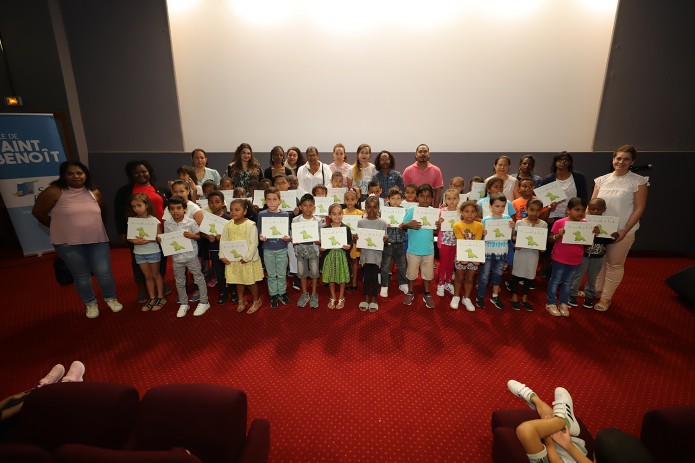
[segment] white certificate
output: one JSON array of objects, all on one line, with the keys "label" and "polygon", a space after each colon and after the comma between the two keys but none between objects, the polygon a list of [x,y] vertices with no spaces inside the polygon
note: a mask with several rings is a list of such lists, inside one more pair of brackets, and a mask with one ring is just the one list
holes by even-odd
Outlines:
[{"label": "white certificate", "polygon": [[599,235],[595,235],[598,237],[605,238],[609,238],[613,239],[612,234],[618,231],[618,226],[619,218],[615,216],[610,216],[586,215],[585,217],[586,221],[591,223],[595,226],[599,227]]},{"label": "white certificate", "polygon": [[475,182],[471,184],[471,190],[467,196],[472,200],[480,200],[486,196],[486,183],[480,182]]},{"label": "white certificate", "polygon": [[383,252],[384,242],[385,230],[380,230],[364,228],[358,228],[357,231],[358,238],[356,244],[357,248],[378,250]]},{"label": "white certificate", "polygon": [[461,220],[461,215],[459,211],[451,211],[445,210],[441,212],[441,217],[444,219],[441,225],[441,231],[453,231],[453,225],[457,222]]},{"label": "white certificate", "polygon": [[228,210],[234,198],[233,194],[233,190],[219,190],[223,193],[224,197],[225,205],[226,205]]},{"label": "white certificate", "polygon": [[288,217],[269,217],[263,216],[262,221],[262,227],[261,234],[265,236],[266,239],[281,238],[285,236],[289,236],[289,222]]},{"label": "white certificate", "polygon": [[401,207],[405,209],[418,206],[418,203],[416,202],[401,201]]},{"label": "white certificate", "polygon": [[205,211],[203,213],[203,219],[200,226],[200,232],[204,233],[208,235],[221,235],[224,228],[229,221],[221,217],[209,212]]},{"label": "white certificate", "polygon": [[542,200],[544,208],[554,202],[560,202],[567,199],[567,197],[559,182],[556,180],[545,185],[538,187],[534,188],[534,193],[538,198]]},{"label": "white certificate", "polygon": [[511,239],[512,229],[509,224],[512,219],[487,219],[484,226],[486,232],[485,237],[485,241],[507,241]]},{"label": "white certificate", "polygon": [[588,222],[578,222],[566,220],[564,227],[566,232],[562,236],[562,243],[567,244],[576,244],[589,245],[593,244],[594,235],[593,230],[596,225]]},{"label": "white certificate", "polygon": [[329,216],[329,208],[334,202],[332,197],[314,197],[315,203],[315,209],[314,214],[322,216]]},{"label": "white certificate", "polygon": [[296,190],[289,190],[285,191],[280,191],[280,196],[281,202],[280,209],[284,211],[293,211],[297,206],[297,199],[296,194],[297,194]]},{"label": "white certificate", "polygon": [[184,230],[172,232],[160,234],[160,243],[162,250],[164,256],[168,256],[193,251],[193,241],[183,236]]},{"label": "white certificate", "polygon": [[332,202],[341,204],[344,203],[344,195],[347,189],[348,188],[342,187],[338,188],[327,188],[328,191],[327,196],[332,199]]},{"label": "white certificate", "polygon": [[436,229],[436,223],[439,218],[439,210],[431,207],[414,207],[413,218],[417,221],[422,224],[422,229]]},{"label": "white certificate", "polygon": [[[491,215],[491,209],[490,202],[488,201],[482,201],[481,204],[481,217],[486,217],[490,215]],[[505,207],[505,212],[506,214],[507,210]]]},{"label": "white certificate", "polygon": [[457,239],[457,249],[456,260],[462,262],[476,262],[485,263],[485,242],[482,240],[473,240]]},{"label": "white certificate", "polygon": [[319,230],[319,222],[315,221],[304,221],[300,222],[293,222],[292,227],[292,243],[303,243],[319,241],[320,237]]},{"label": "white certificate", "polygon": [[330,249],[341,248],[347,244],[347,228],[343,227],[325,227],[321,229],[321,248],[326,249]]},{"label": "white certificate", "polygon": [[459,196],[459,201],[457,207],[460,207],[462,203],[468,200],[468,194],[466,193],[460,193]]},{"label": "white certificate", "polygon": [[389,226],[396,227],[402,223],[406,212],[406,209],[402,207],[390,207],[386,206],[381,209],[381,218],[386,221]]},{"label": "white certificate", "polygon": [[350,227],[351,231],[356,233],[357,227],[357,225],[360,219],[362,219],[362,215],[343,215],[342,222],[349,227]]},{"label": "white certificate", "polygon": [[259,207],[259,208],[263,208],[265,204],[265,200],[264,196],[265,194],[265,190],[261,189],[256,189],[258,190],[254,190],[253,203],[253,205]]},{"label": "white certificate", "polygon": [[548,230],[547,228],[543,227],[519,226],[517,232],[515,247],[538,250],[542,251],[546,249]]},{"label": "white certificate", "polygon": [[219,253],[221,258],[223,257],[228,259],[230,261],[240,261],[247,254],[248,250],[248,243],[244,240],[239,240],[235,241],[220,241]]},{"label": "white certificate", "polygon": [[157,227],[159,223],[157,219],[153,217],[144,218],[130,217],[128,218],[127,239],[133,239],[140,238],[153,241],[156,240],[157,232]]}]

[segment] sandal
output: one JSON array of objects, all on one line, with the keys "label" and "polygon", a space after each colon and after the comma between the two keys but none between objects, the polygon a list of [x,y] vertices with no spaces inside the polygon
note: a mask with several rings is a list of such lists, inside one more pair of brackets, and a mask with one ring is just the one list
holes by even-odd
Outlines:
[{"label": "sandal", "polygon": [[336,308],[336,309],[340,309],[344,308],[345,304],[345,298],[340,298],[337,303]]},{"label": "sandal", "polygon": [[336,302],[334,298],[330,298],[329,300],[328,307],[330,309],[334,309],[335,307],[335,302]]},{"label": "sandal", "polygon": [[245,310],[247,306],[247,303],[244,299],[240,300],[236,310],[239,313],[244,311]]},{"label": "sandal", "polygon": [[157,311],[159,310],[166,304],[167,300],[165,297],[158,297],[157,299],[156,297],[155,303],[152,309],[153,311]]},{"label": "sandal", "polygon": [[154,308],[155,305],[157,300],[156,298],[151,298],[153,299],[149,299],[145,305],[143,306],[141,310],[145,312],[145,311],[149,311],[149,310]]},{"label": "sandal", "polygon": [[607,311],[611,304],[609,301],[607,304],[603,304],[600,302],[596,304],[593,307],[596,311],[603,312]]},{"label": "sandal", "polygon": [[246,313],[248,314],[252,314],[256,312],[262,305],[262,300],[260,299],[255,301],[254,301],[251,306],[247,311]]}]

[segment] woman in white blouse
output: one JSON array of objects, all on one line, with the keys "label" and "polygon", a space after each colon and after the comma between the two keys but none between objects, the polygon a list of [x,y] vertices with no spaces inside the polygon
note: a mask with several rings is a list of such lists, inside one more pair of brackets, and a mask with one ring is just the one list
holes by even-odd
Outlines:
[{"label": "woman in white blouse", "polygon": [[349,189],[354,185],[359,186],[363,197],[367,197],[368,185],[377,172],[375,165],[370,162],[371,148],[369,144],[360,144],[356,153],[356,160],[352,167],[348,172],[347,177],[347,185]]},{"label": "woman in white blouse", "polygon": [[306,151],[306,163],[297,169],[297,175],[299,187],[308,193],[311,193],[314,186],[318,184],[329,185],[331,180],[332,172],[328,165],[322,163],[319,159],[319,154],[316,147],[310,146]]},{"label": "woman in white blouse", "polygon": [[516,187],[517,179],[509,174],[511,162],[509,157],[505,155],[501,155],[494,160],[494,174],[486,179],[486,183],[491,178],[495,176],[504,179],[503,192],[509,201],[511,201],[521,196]]},{"label": "woman in white blouse", "polygon": [[613,296],[623,278],[624,272],[624,264],[628,253],[635,239],[635,233],[639,227],[639,221],[646,207],[648,188],[648,178],[629,171],[636,159],[638,153],[633,145],[623,145],[614,152],[612,159],[613,172],[595,179],[595,187],[591,199],[599,197],[605,200],[607,207],[604,215],[619,217],[618,236],[612,244],[608,245],[603,268],[597,278],[596,289],[601,295],[600,300],[593,308],[603,312],[609,308]]}]

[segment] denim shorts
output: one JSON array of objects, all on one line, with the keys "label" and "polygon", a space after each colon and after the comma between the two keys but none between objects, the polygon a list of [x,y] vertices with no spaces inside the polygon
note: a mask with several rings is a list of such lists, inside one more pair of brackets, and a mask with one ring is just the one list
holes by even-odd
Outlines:
[{"label": "denim shorts", "polygon": [[142,254],[134,254],[136,264],[151,263],[157,263],[161,261],[162,255],[160,251],[156,253]]}]

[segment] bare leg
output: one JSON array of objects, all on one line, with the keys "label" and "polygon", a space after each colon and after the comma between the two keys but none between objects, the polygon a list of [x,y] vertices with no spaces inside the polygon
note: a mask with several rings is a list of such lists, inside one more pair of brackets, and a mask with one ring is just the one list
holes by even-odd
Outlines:
[{"label": "bare leg", "polygon": [[[340,299],[344,298],[345,284],[346,283],[340,283],[339,286],[339,299]],[[336,298],[335,297],[335,290],[333,286],[332,288],[332,293],[331,291],[332,297]]]},{"label": "bare leg", "polygon": [[461,294],[461,290],[462,284],[464,280],[465,270],[456,270],[456,276],[454,280],[454,297],[462,295]]},{"label": "bare leg", "polygon": [[544,448],[543,439],[565,428],[565,422],[562,418],[556,417],[545,419],[538,419],[524,422],[517,427],[516,432],[519,440],[527,454],[536,454],[543,451]]},{"label": "bare leg", "polygon": [[317,283],[318,279],[316,278],[312,278],[311,284],[312,290],[311,294],[313,295],[317,294]]},{"label": "bare leg", "polygon": [[464,297],[470,299],[470,297],[473,287],[476,270],[471,270],[467,269],[465,270],[464,293]]},{"label": "bare leg", "polygon": [[256,283],[250,285],[248,285],[250,293],[251,293],[254,302],[255,302],[259,300],[259,292],[258,287]]},{"label": "bare leg", "polygon": [[[335,289],[336,283],[332,282],[329,283],[329,288],[331,296],[332,299],[336,299],[336,294]],[[340,290],[341,296],[342,298],[343,287],[344,289],[344,284],[340,284]]]}]

